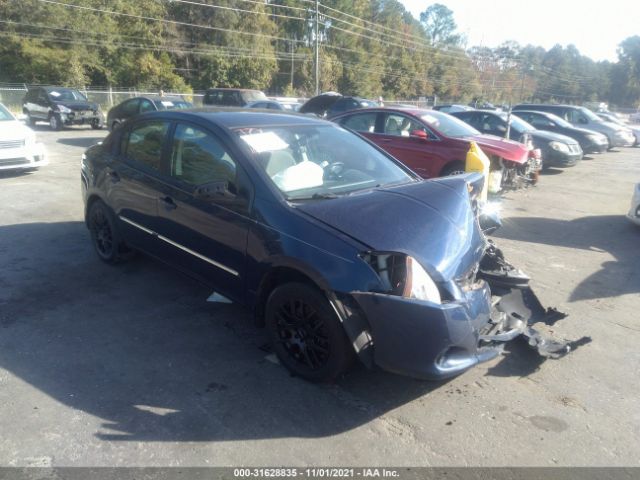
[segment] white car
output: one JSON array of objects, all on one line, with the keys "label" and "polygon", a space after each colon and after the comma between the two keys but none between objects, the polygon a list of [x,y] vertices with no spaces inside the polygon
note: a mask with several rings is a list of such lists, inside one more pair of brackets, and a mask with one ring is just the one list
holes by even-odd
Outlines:
[{"label": "white car", "polygon": [[627,216],[634,224],[640,225],[640,184],[636,184],[634,188],[634,192],[631,204],[630,210]]},{"label": "white car", "polygon": [[36,137],[35,132],[19,121],[15,117],[5,106],[0,103],[0,171],[6,170],[23,169],[35,169],[47,164],[46,154],[44,145],[36,142]]}]

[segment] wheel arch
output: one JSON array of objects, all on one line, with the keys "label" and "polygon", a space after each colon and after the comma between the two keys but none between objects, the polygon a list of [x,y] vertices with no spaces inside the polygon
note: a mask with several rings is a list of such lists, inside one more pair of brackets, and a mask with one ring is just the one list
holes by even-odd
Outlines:
[{"label": "wheel arch", "polygon": [[[84,217],[85,224],[88,224],[88,214],[93,204],[97,201],[101,201],[106,204],[105,200],[97,193],[93,192],[88,195],[85,206]],[[107,206],[109,209],[108,205]]]},{"label": "wheel arch", "polygon": [[444,176],[448,174],[446,173],[452,170],[455,170],[454,166],[455,167],[461,166],[463,171],[465,168],[465,161],[463,160],[457,160],[453,159],[446,162],[441,169],[439,173],[439,176]]},{"label": "wheel arch", "polygon": [[292,282],[302,283],[311,286],[321,292],[336,314],[357,356],[364,365],[371,368],[374,363],[371,327],[356,301],[348,294],[334,291],[326,280],[321,277],[318,273],[306,270],[298,266],[286,265],[273,266],[263,277],[258,289],[254,306],[254,319],[257,326],[263,327],[265,323],[265,312],[266,304],[270,294],[280,285]]}]

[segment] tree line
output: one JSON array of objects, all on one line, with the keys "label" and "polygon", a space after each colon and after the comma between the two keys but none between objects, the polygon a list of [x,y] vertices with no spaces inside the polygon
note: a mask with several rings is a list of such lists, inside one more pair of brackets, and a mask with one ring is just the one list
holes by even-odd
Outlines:
[{"label": "tree line", "polygon": [[452,10],[438,3],[429,6],[416,20],[398,0],[324,0],[317,5],[314,0],[153,0],[0,0],[0,82],[81,86],[121,86],[186,92],[214,86],[256,88],[277,95],[309,96],[315,93],[315,49],[318,44],[319,89],[373,98],[414,99],[424,97],[463,102],[475,100],[505,103],[525,100],[566,102],[605,101],[614,105],[636,107],[640,101],[640,36],[629,37],[619,45],[617,62],[595,61],[581,54],[574,45],[545,48],[508,41],[496,48],[469,46],[457,30]]}]

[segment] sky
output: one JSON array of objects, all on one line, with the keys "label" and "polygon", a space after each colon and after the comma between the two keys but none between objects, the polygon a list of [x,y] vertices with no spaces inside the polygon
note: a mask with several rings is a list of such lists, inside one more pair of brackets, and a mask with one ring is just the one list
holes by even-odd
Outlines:
[{"label": "sky", "polygon": [[460,33],[466,34],[468,47],[479,45],[494,47],[507,40],[514,40],[523,45],[531,44],[549,49],[556,44],[566,45],[574,44],[581,53],[597,61],[602,60],[616,61],[618,57],[616,51],[618,44],[629,36],[640,35],[640,0],[609,0],[605,1],[581,0],[536,0],[532,1],[512,0],[400,0],[411,13],[418,19],[421,12],[434,3],[442,3],[452,10]]}]

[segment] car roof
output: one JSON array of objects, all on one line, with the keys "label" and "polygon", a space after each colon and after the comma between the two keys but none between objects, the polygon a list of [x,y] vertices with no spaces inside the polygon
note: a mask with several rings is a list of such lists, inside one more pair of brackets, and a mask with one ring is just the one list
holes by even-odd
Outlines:
[{"label": "car roof", "polygon": [[[178,119],[182,118],[186,120],[194,117],[211,122],[228,129],[243,127],[291,126],[300,125],[329,125],[336,126],[332,123],[312,116],[285,111],[280,112],[273,110],[269,111],[255,110],[243,108],[208,108],[195,108],[179,110],[169,110],[160,114],[165,115]],[[161,112],[150,112],[140,116],[139,118],[144,118],[148,116],[153,117],[157,116]]]},{"label": "car roof", "polygon": [[131,99],[142,98],[147,99],[153,101],[153,102],[162,101],[167,101],[188,102],[188,100],[186,100],[180,97],[160,96],[138,96],[140,97],[135,97]]},{"label": "car roof", "polygon": [[532,110],[534,109],[519,109],[518,108],[517,113],[530,113],[545,116],[551,116],[556,117],[558,116],[551,112]]},{"label": "car roof", "polygon": [[262,92],[261,90],[255,89],[238,88],[222,87],[212,87],[207,89],[207,91],[221,90],[224,91],[245,91],[258,92]]},{"label": "car roof", "polygon": [[74,90],[79,91],[79,89],[72,87],[52,86],[45,86],[41,87],[33,87],[36,88],[42,88],[48,92],[50,91],[57,90]]},{"label": "car roof", "polygon": [[535,111],[536,106],[537,107],[552,107],[573,108],[580,108],[582,107],[576,105],[560,104],[519,104],[514,107],[514,108],[523,107],[528,107],[528,109]]}]

